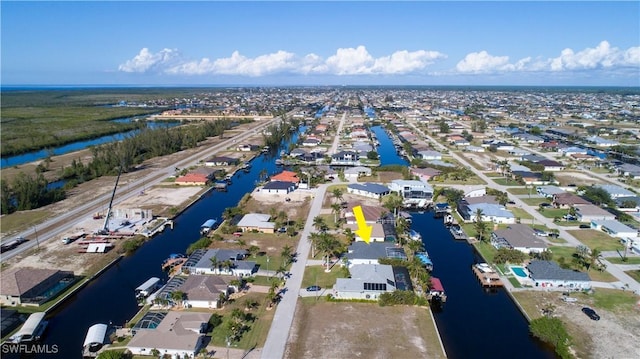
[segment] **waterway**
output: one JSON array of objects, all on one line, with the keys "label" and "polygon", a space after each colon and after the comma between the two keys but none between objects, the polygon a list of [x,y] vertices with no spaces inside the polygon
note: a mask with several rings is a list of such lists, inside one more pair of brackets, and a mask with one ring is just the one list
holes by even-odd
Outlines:
[{"label": "waterway", "polygon": [[[161,263],[172,253],[184,253],[189,244],[199,239],[199,227],[209,218],[220,218],[225,208],[234,207],[245,194],[254,190],[261,171],[265,168],[270,176],[279,171],[275,163],[279,150],[272,154],[262,154],[251,162],[252,166],[248,173],[239,170],[233,178],[227,192],[210,191],[175,219],[175,226],[173,230],[168,229],[146,243],[133,254],[124,258],[75,295],[54,312],[44,336],[44,344],[58,345],[59,351],[53,358],[80,358],[84,338],[89,327],[98,323],[111,323],[122,326],[137,313],[139,309],[134,294],[134,289],[151,277],[158,277],[166,281],[167,276],[161,269]],[[298,137],[297,133],[289,142],[295,142]]]},{"label": "waterway", "polygon": [[380,126],[374,126],[370,128],[375,134],[379,142],[379,145],[377,149],[381,162],[381,166],[390,165],[407,165],[410,163],[404,158],[399,156],[392,141],[389,136],[384,129]]},{"label": "waterway", "polygon": [[[124,132],[110,135],[102,136],[94,139],[78,141],[64,145],[51,149],[45,149],[8,157],[3,157],[0,162],[0,169],[24,164],[44,159],[51,155],[57,156],[85,149],[89,147],[122,140],[138,132],[140,130],[132,130]],[[173,127],[179,125],[179,122],[166,122],[146,121],[146,126],[151,129],[161,127]],[[124,123],[136,120],[136,118],[124,118],[112,120],[116,122]]]}]

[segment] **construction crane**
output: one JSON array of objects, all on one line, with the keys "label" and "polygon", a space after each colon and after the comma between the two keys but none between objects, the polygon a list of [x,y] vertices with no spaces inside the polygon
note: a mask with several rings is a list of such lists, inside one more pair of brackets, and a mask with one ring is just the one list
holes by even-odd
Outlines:
[{"label": "construction crane", "polygon": [[119,170],[111,197],[106,215],[105,214],[105,219],[104,224],[102,228],[99,232],[99,234],[109,234],[108,223],[109,225],[109,219],[111,214],[113,201],[115,196],[116,191],[120,176],[121,176],[123,166],[121,165],[119,169]]}]

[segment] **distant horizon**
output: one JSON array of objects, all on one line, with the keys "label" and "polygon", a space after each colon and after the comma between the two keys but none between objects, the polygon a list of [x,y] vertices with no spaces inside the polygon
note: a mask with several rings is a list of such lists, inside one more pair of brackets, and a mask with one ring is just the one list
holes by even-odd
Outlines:
[{"label": "distant horizon", "polygon": [[449,88],[461,88],[465,87],[474,88],[580,88],[613,88],[636,89],[640,90],[640,86],[628,85],[526,85],[472,84],[444,84],[432,85],[374,84],[330,85],[294,84],[281,85],[275,84],[0,84],[0,89],[23,88],[130,88],[197,88],[252,87],[279,88],[348,88],[352,87],[359,88],[365,87],[398,88],[436,88],[440,87]]}]

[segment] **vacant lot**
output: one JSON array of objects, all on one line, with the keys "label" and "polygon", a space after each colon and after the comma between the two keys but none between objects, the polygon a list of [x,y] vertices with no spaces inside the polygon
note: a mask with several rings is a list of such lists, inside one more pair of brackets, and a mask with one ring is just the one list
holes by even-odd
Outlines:
[{"label": "vacant lot", "polygon": [[285,354],[287,358],[444,358],[432,320],[428,308],[402,306],[392,307],[381,307],[374,303],[353,303],[315,302],[313,298],[299,301]]},{"label": "vacant lot", "polygon": [[[571,295],[579,300],[575,303],[566,303],[560,300],[561,294],[556,292],[537,292],[530,291],[513,293],[532,319],[540,317],[543,306],[548,303],[553,304],[555,308],[554,315],[562,320],[572,338],[571,346],[576,352],[578,358],[629,358],[640,357],[640,349],[637,345],[640,341],[640,306],[636,303],[639,298],[631,293],[614,290],[597,289],[595,295],[577,294]],[[585,305],[594,308],[601,317],[601,321],[593,321],[580,311]]]}]

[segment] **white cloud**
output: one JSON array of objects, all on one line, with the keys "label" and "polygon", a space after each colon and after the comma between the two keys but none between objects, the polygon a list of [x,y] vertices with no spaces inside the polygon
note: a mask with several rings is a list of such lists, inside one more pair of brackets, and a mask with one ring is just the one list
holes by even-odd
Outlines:
[{"label": "white cloud", "polygon": [[155,54],[150,52],[148,48],[144,48],[132,59],[128,60],[119,66],[119,70],[125,72],[146,72],[158,67],[160,67],[168,65],[179,58],[179,54],[176,50],[168,49],[166,48]]},{"label": "white cloud", "polygon": [[170,74],[200,75],[209,74],[236,75],[257,77],[277,73],[352,75],[381,74],[404,74],[424,69],[438,59],[447,58],[444,54],[434,51],[427,51],[421,50],[413,52],[403,50],[375,59],[362,45],[356,48],[339,48],[334,55],[330,56],[326,60],[313,53],[299,57],[292,53],[280,50],[274,53],[249,58],[235,51],[229,57],[212,60],[205,58],[194,61],[178,61],[177,52],[167,49],[155,54],[151,53],[147,48],[143,48],[138,55],[119,66],[119,71],[130,72],[160,71]]},{"label": "white cloud", "polygon": [[640,66],[640,47],[633,47],[623,51],[616,47],[612,47],[607,41],[602,41],[594,48],[587,48],[579,52],[575,52],[569,48],[564,49],[558,57],[549,60],[550,70],[554,71],[577,70],[583,70],[599,68],[609,68],[621,66]]},{"label": "white cloud", "polygon": [[460,72],[465,73],[484,73],[508,70],[512,67],[508,64],[509,58],[508,56],[493,56],[485,51],[475,52],[467,54],[463,60],[462,60],[456,65],[456,69]]}]

